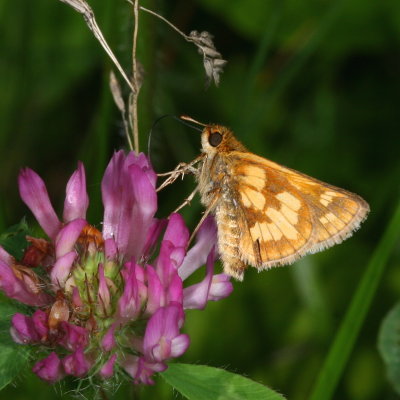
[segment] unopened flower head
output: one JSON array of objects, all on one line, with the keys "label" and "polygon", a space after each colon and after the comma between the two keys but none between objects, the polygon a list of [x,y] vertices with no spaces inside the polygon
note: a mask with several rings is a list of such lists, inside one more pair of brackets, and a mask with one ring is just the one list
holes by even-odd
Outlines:
[{"label": "unopened flower head", "polygon": [[[32,315],[15,314],[12,319],[11,334],[16,343],[38,346],[45,356],[35,363],[32,370],[43,380],[53,383],[68,375],[80,378],[97,375],[105,380],[121,373],[131,377],[136,383],[153,384],[152,375],[167,368],[167,360],[181,356],[189,346],[189,336],[181,331],[185,316],[184,310],[191,308],[203,309],[208,301],[216,301],[229,295],[233,289],[227,275],[214,273],[216,229],[212,218],[207,218],[198,232],[196,244],[187,252],[189,232],[181,216],[173,213],[167,220],[154,218],[157,209],[156,176],[145,155],[130,152],[127,156],[121,151],[114,154],[105,172],[101,186],[104,209],[101,231],[86,221],[86,212],[89,204],[84,167],[80,162],[67,185],[62,221],[58,218],[51,204],[44,182],[35,172],[29,169],[22,170],[19,177],[20,196],[30,209],[49,239],[27,237],[28,245],[21,260],[17,260],[0,247],[0,288],[9,297],[32,307]],[[204,279],[196,284],[185,287],[184,280],[202,265],[207,265]]]}]

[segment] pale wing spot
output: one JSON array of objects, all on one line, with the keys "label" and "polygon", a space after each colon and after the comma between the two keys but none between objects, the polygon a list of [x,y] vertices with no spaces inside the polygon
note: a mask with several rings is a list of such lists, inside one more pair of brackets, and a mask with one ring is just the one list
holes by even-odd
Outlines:
[{"label": "pale wing spot", "polygon": [[255,166],[247,165],[242,168],[241,171],[242,172],[244,176],[243,181],[244,184],[253,186],[256,189],[260,191],[265,187],[266,181],[267,180],[266,171],[263,169]]},{"label": "pale wing spot", "polygon": [[327,200],[323,198],[321,198],[320,201],[321,204],[326,207],[331,203],[331,200]]},{"label": "pale wing spot", "polygon": [[322,224],[326,224],[330,221],[324,216],[323,216],[319,218],[319,220]]},{"label": "pale wing spot", "polygon": [[274,224],[282,233],[287,239],[297,239],[298,237],[298,233],[296,229],[287,221],[282,213],[273,208],[268,208],[266,212],[266,215],[271,219]]},{"label": "pale wing spot", "polygon": [[283,234],[281,231],[275,224],[271,223],[262,223],[264,229],[264,226],[266,230],[269,231],[275,241],[277,241],[281,239],[283,235]]},{"label": "pale wing spot", "polygon": [[275,197],[280,201],[285,204],[292,209],[292,210],[297,211],[301,208],[302,205],[300,200],[288,192],[284,192],[277,194]]},{"label": "pale wing spot", "polygon": [[281,205],[280,212],[283,214],[290,224],[294,225],[298,223],[298,213],[290,208],[285,204],[282,203]]},{"label": "pale wing spot", "polygon": [[[297,189],[302,192],[303,190],[304,192],[305,185],[310,186],[314,186],[318,184],[311,181],[303,180],[299,182],[298,182],[290,177],[290,183]],[[298,179],[297,177],[294,179]]]},{"label": "pale wing spot", "polygon": [[287,173],[288,173],[288,178],[291,184],[301,191],[305,190],[304,189],[304,186],[317,186],[321,185],[317,182],[313,181],[313,178],[310,178],[302,176],[297,174],[292,171],[282,167],[280,167],[279,170],[283,171]]},{"label": "pale wing spot", "polygon": [[269,241],[274,239],[269,230],[268,229],[267,224],[268,223],[265,222],[261,223],[255,223],[255,225],[254,226],[250,228],[250,233],[252,237],[253,241],[259,240],[262,241]]},{"label": "pale wing spot", "polygon": [[[329,201],[330,201],[335,197],[337,196],[333,195],[328,195],[327,192],[325,192],[321,194],[320,197],[325,199]],[[332,193],[331,191],[330,193]]]},{"label": "pale wing spot", "polygon": [[253,176],[247,176],[243,179],[242,180],[245,185],[251,186],[260,191],[265,187],[266,180],[259,177]]},{"label": "pale wing spot", "polygon": [[329,213],[325,214],[326,219],[333,224],[336,228],[341,229],[346,225],[346,224],[337,217],[332,213]]},{"label": "pale wing spot", "polygon": [[247,165],[242,169],[244,170],[244,174],[251,176],[257,177],[265,180],[266,178],[266,174],[265,170],[256,166]]},{"label": "pale wing spot", "polygon": [[328,196],[335,197],[345,197],[344,195],[338,192],[328,191],[327,190],[324,194]]},{"label": "pale wing spot", "polygon": [[242,202],[245,207],[249,208],[251,205],[251,203],[249,199],[245,193],[244,192],[240,192]]},{"label": "pale wing spot", "polygon": [[[247,198],[248,198],[248,202],[255,208],[259,210],[263,210],[266,202],[265,196],[261,193],[248,187],[246,187],[242,189],[242,190]],[[249,207],[247,204],[246,206],[247,202],[244,206]],[[241,193],[242,197],[243,199],[243,193]]]}]

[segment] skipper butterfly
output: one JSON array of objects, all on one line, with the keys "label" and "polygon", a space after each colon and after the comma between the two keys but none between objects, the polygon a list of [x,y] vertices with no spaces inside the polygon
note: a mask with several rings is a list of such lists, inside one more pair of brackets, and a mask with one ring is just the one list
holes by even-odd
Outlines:
[{"label": "skipper butterfly", "polygon": [[[215,216],[218,230],[218,250],[226,273],[241,281],[248,264],[260,270],[292,263],[306,254],[321,251],[348,238],[366,217],[369,211],[369,205],[359,196],[268,160],[249,152],[234,136],[231,130],[223,126],[214,124],[204,125],[188,117],[184,116],[180,118],[205,126],[201,133],[202,154],[190,164],[176,168],[176,172],[181,173],[192,171],[196,175],[201,200],[207,209],[203,219],[209,212]],[[199,163],[198,169],[192,168],[195,163]]]}]

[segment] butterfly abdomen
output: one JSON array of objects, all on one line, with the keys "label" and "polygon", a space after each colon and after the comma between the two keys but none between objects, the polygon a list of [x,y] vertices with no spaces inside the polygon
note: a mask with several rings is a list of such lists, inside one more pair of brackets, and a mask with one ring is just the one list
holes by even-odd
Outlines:
[{"label": "butterfly abdomen", "polygon": [[221,196],[219,203],[216,208],[215,212],[215,216],[218,228],[218,244],[219,252],[224,268],[224,272],[235,277],[235,278],[242,281],[246,266],[241,259],[241,256],[239,246],[241,235],[240,229],[237,222],[237,205],[235,205],[235,200],[229,194],[229,192],[225,192]]}]

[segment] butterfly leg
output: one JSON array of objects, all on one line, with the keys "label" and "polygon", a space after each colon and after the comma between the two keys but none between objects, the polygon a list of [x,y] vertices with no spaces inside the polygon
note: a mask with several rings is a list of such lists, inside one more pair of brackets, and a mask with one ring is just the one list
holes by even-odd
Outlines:
[{"label": "butterfly leg", "polygon": [[201,226],[204,221],[214,208],[218,201],[220,197],[220,193],[218,189],[215,194],[211,201],[204,212],[202,217],[191,234],[187,247],[188,248],[197,233]]},{"label": "butterfly leg", "polygon": [[178,164],[176,168],[172,171],[164,173],[156,174],[160,177],[167,176],[169,177],[157,188],[157,192],[176,181],[182,175],[182,179],[186,173],[191,173],[196,176],[199,172],[198,169],[193,166],[195,165],[203,159],[204,155],[202,154],[197,157],[189,163],[185,163],[183,162]]},{"label": "butterfly leg", "polygon": [[174,170],[169,172],[158,174],[157,175],[161,177],[164,176],[168,176],[168,178],[157,188],[157,192],[162,190],[162,189],[176,181],[180,176],[184,177],[185,173],[190,172],[194,172],[189,169],[195,167],[190,167],[189,164],[183,163],[181,163],[177,165],[177,166]]},{"label": "butterfly leg", "polygon": [[196,189],[191,193],[190,194],[179,207],[178,207],[172,212],[175,213],[177,212],[181,209],[187,205],[189,205],[192,200],[197,192],[198,192],[198,187],[196,187]]}]

